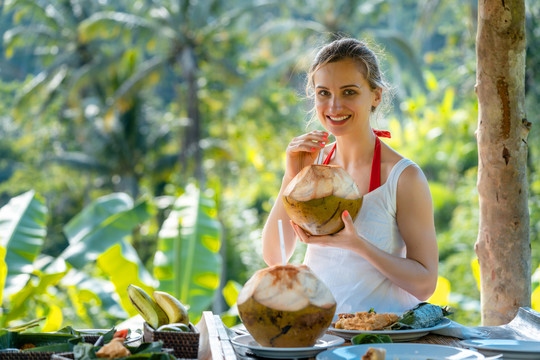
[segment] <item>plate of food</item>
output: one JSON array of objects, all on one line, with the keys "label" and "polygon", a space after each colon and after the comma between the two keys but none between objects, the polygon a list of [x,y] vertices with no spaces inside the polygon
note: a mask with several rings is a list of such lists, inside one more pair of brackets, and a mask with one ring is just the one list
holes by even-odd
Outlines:
[{"label": "plate of food", "polygon": [[311,347],[288,348],[282,347],[266,347],[262,346],[255,341],[252,336],[248,334],[249,335],[240,335],[231,339],[231,342],[234,346],[242,348],[255,355],[267,358],[280,359],[308,358],[313,357],[320,352],[342,344],[346,341],[342,337],[326,334],[316,341],[315,345]]},{"label": "plate of food", "polygon": [[328,333],[342,337],[346,340],[351,340],[354,336],[362,334],[389,335],[394,343],[415,340],[420,338],[432,331],[444,328],[450,325],[451,321],[444,316],[450,314],[449,310],[436,305],[426,303],[421,303],[399,316],[393,313],[377,313],[373,311],[339,314],[337,321],[332,324],[327,331]]},{"label": "plate of food", "polygon": [[371,356],[366,358],[381,360],[389,359],[410,360],[474,360],[485,359],[485,356],[478,352],[467,349],[453,347],[441,345],[425,344],[399,344],[389,343],[387,344],[367,344],[346,346],[324,351],[320,353],[316,356],[316,360],[334,360],[357,359],[362,359],[364,355]]}]

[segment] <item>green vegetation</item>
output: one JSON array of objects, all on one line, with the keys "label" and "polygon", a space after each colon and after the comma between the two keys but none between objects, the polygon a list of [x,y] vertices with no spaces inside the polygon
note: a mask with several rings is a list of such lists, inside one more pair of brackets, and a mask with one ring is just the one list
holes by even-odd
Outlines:
[{"label": "green vegetation", "polygon": [[[125,293],[128,284],[170,292],[189,306],[193,321],[210,307],[230,324],[237,321],[234,306],[238,289],[262,264],[260,232],[277,193],[283,173],[284,151],[291,138],[305,131],[311,105],[304,97],[304,72],[314,48],[338,32],[378,43],[385,51],[386,74],[395,86],[394,106],[373,126],[393,132],[389,144],[419,164],[428,177],[433,197],[440,252],[440,274],[451,282],[452,318],[466,325],[479,325],[479,292],[471,267],[478,228],[476,126],[475,63],[476,1],[457,4],[448,0],[432,3],[412,1],[291,0],[286,2],[133,0],[8,0],[0,3],[0,182],[0,328],[47,315],[43,329],[55,330],[67,325],[83,328],[107,328],[135,313]],[[527,39],[526,108],[533,126],[529,138],[529,197],[533,270],[540,265],[540,135],[533,120],[540,111],[540,73],[536,71],[540,63],[539,2],[527,1]],[[302,247],[293,255],[293,263],[302,261]],[[540,280],[533,276],[533,290]]]}]

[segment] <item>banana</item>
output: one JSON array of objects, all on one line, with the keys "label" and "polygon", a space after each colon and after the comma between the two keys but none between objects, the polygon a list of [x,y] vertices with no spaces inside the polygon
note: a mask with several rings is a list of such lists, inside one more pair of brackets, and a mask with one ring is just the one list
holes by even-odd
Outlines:
[{"label": "banana", "polygon": [[127,289],[128,296],[130,300],[146,322],[153,328],[156,329],[163,325],[168,324],[169,322],[167,315],[157,304],[144,290],[137,286],[130,284]]},{"label": "banana", "polygon": [[189,317],[188,312],[185,306],[177,299],[173,296],[165,292],[161,291],[154,291],[153,296],[157,304],[167,315],[169,319],[169,323],[182,323],[189,326]]}]

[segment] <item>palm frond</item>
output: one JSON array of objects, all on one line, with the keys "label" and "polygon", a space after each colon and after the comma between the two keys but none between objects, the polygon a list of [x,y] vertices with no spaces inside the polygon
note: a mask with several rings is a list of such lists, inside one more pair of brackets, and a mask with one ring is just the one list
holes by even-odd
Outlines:
[{"label": "palm frond", "polygon": [[386,48],[387,52],[393,54],[401,65],[408,68],[413,79],[414,78],[423,91],[427,90],[420,62],[416,55],[414,50],[403,34],[392,30],[376,29],[372,31],[373,36]]},{"label": "palm frond", "polygon": [[100,173],[110,173],[111,169],[108,165],[101,162],[96,159],[96,158],[80,152],[66,152],[66,153],[49,158],[48,161],[54,162],[68,166],[75,169],[87,171],[94,171]]},{"label": "palm frond", "polygon": [[229,26],[235,22],[239,17],[247,13],[252,13],[258,10],[263,10],[268,7],[280,5],[280,1],[271,1],[263,0],[261,1],[246,2],[249,4],[242,7],[232,9],[227,11],[220,16],[216,18],[205,26],[201,28],[201,35],[206,38],[211,36],[215,33]]},{"label": "palm frond", "polygon": [[301,52],[297,49],[293,49],[282,55],[270,66],[264,69],[259,75],[247,82],[245,86],[235,96],[227,111],[227,116],[232,118],[237,114],[245,100],[258,92],[255,90],[265,85],[270,79],[275,78],[286,69],[294,65],[298,59],[298,57]]},{"label": "palm frond", "polygon": [[11,11],[20,13],[20,15],[31,15],[34,20],[41,19],[51,27],[59,31],[61,29],[65,26],[65,21],[61,15],[49,1],[46,2],[34,0],[6,0],[4,6],[4,11],[7,12]]},{"label": "palm frond", "polygon": [[139,31],[145,31],[156,36],[170,38],[174,36],[168,27],[164,28],[155,22],[136,15],[122,12],[108,11],[104,11],[95,13],[80,23],[78,30],[81,41],[85,42],[89,42],[95,39],[106,39],[118,36],[111,29],[118,25],[121,29],[129,31],[136,29]]},{"label": "palm frond", "polygon": [[149,81],[150,74],[160,71],[162,67],[166,64],[167,60],[166,58],[160,56],[156,56],[143,63],[138,71],[137,71],[120,86],[113,96],[113,97],[108,100],[108,108],[106,112],[111,108],[115,106],[121,100],[132,94],[139,89],[140,85],[145,82]]},{"label": "palm frond", "polygon": [[300,30],[301,31],[305,30],[317,33],[323,33],[327,30],[321,23],[314,21],[310,20],[296,19],[278,19],[276,20],[267,22],[262,26],[253,34],[255,41],[257,41],[262,38],[276,34],[285,34]]}]

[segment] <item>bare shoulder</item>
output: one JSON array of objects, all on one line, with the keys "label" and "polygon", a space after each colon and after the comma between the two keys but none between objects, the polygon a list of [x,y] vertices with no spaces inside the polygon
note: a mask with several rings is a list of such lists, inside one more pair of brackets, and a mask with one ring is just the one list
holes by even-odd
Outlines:
[{"label": "bare shoulder", "polygon": [[404,159],[404,157],[396,151],[386,144],[382,142],[381,151],[381,183],[385,182],[390,174],[390,173],[393,168],[400,160]]},{"label": "bare shoulder", "polygon": [[403,200],[410,204],[411,202],[416,204],[426,202],[431,202],[431,195],[427,178],[419,166],[415,164],[406,167],[401,174],[398,180],[397,189],[397,196],[398,204]]}]

